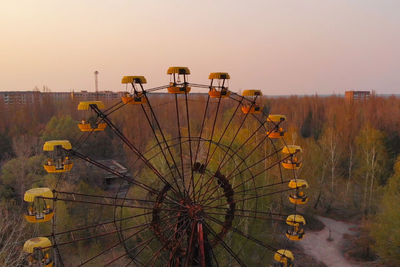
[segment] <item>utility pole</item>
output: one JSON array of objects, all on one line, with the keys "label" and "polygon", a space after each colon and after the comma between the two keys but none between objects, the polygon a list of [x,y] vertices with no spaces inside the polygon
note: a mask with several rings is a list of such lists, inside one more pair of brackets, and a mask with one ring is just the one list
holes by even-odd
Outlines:
[{"label": "utility pole", "polygon": [[97,70],[94,72],[95,78],[95,88],[96,96],[96,100],[98,100],[98,76],[99,72]]}]

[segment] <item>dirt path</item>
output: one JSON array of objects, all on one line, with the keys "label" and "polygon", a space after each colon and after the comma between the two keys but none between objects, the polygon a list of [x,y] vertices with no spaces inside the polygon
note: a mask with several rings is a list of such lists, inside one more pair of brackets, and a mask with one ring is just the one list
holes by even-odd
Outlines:
[{"label": "dirt path", "polygon": [[[330,267],[337,267],[360,266],[350,262],[345,259],[341,251],[341,245],[343,241],[343,234],[354,234],[348,229],[356,226],[351,224],[340,221],[333,220],[325,217],[317,216],[317,219],[321,221],[325,226],[323,230],[319,231],[308,231],[305,236],[303,240],[298,243],[303,249],[305,253],[319,261]],[[329,237],[329,228],[331,231],[331,236],[333,240],[328,242],[327,238]]]}]

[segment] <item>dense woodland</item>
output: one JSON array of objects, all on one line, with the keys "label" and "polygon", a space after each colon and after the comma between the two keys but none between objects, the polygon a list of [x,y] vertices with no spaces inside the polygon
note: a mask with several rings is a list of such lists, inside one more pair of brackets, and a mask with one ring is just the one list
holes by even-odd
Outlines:
[{"label": "dense woodland", "polygon": [[[360,223],[362,230],[350,251],[355,259],[376,260],[389,265],[400,266],[400,216],[398,206],[393,203],[400,203],[400,150],[400,99],[393,97],[383,97],[373,96],[365,102],[348,103],[340,96],[321,97],[315,96],[276,98],[263,97],[264,114],[283,114],[287,116],[285,139],[287,143],[300,145],[304,149],[303,158],[304,165],[300,172],[300,177],[310,183],[309,195],[311,200],[305,212],[310,217],[315,214],[350,220]],[[73,144],[79,141],[80,133],[76,125],[83,115],[76,110],[77,101],[54,102],[51,98],[44,98],[42,103],[10,106],[0,105],[0,177],[1,215],[3,219],[0,223],[0,265],[13,265],[21,259],[20,248],[24,241],[30,237],[32,232],[47,229],[39,229],[26,224],[21,218],[23,193],[33,186],[54,186],[57,182],[57,178],[44,172],[42,165],[46,158],[41,150],[44,141],[54,139],[69,139]],[[129,155],[120,141],[108,130],[88,140],[82,146],[82,150],[99,158],[116,158],[128,167],[137,159]],[[143,127],[143,118],[134,113],[121,110],[112,115],[115,122],[122,130],[138,147],[145,149],[151,142],[151,127]],[[96,172],[83,172],[84,165],[77,164],[66,187],[77,188],[85,192],[100,192],[104,190]],[[203,105],[204,96],[199,95],[190,105],[191,111]],[[168,105],[170,99],[161,95],[154,100],[154,105]],[[172,120],[169,113],[156,114],[162,122],[167,123]],[[89,214],[80,214],[80,218],[85,224]],[[201,119],[194,117],[192,127],[196,127]],[[71,217],[65,210],[65,220]],[[100,212],[111,212],[107,209]],[[107,107],[113,103],[105,103]]]}]

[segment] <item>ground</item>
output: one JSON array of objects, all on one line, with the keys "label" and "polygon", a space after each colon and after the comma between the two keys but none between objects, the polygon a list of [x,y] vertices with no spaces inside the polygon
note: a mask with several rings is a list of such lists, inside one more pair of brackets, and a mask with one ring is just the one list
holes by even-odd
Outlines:
[{"label": "ground", "polygon": [[[350,230],[357,226],[346,222],[339,221],[324,217],[317,216],[317,219],[321,221],[325,226],[321,231],[308,231],[303,240],[298,243],[304,252],[306,254],[314,258],[315,260],[320,262],[329,267],[338,267],[361,266],[359,263],[351,262],[344,257],[342,250],[344,240],[343,235],[347,234],[351,235],[355,233]],[[331,237],[331,241],[328,240],[329,236]]]}]

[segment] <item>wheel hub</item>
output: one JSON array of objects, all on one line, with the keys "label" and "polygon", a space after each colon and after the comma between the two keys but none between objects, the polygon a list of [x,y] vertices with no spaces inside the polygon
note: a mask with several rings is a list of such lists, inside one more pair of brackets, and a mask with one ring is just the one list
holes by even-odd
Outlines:
[{"label": "wheel hub", "polygon": [[192,220],[201,220],[203,216],[203,207],[201,205],[197,204],[192,204],[190,205],[186,205],[187,211],[187,212],[189,216]]},{"label": "wheel hub", "polygon": [[[153,209],[151,228],[158,238],[164,245],[165,249],[174,249],[183,253],[187,248],[177,240],[179,239],[166,234],[166,229],[178,233],[180,228],[197,221],[203,221],[207,216],[207,208],[200,202],[196,202],[187,195],[182,198],[174,204],[171,204],[170,197],[166,197],[172,188],[167,184],[160,192],[156,199]],[[231,228],[234,217],[235,209],[234,192],[231,185],[224,175],[218,171],[213,176],[215,184],[223,190],[227,208],[225,213],[223,225],[216,234],[216,237],[208,240],[209,244],[214,247],[222,240]],[[176,223],[169,226],[162,223],[164,216],[175,217]]]}]

